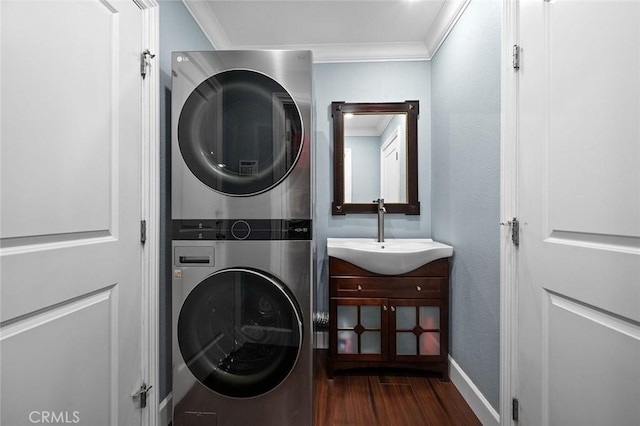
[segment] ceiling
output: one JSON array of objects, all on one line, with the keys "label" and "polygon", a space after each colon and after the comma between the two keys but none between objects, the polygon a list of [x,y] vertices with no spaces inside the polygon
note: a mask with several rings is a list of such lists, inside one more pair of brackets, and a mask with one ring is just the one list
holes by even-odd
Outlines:
[{"label": "ceiling", "polygon": [[381,136],[384,131],[393,118],[393,114],[377,114],[344,114],[344,133],[345,136],[370,136],[377,137]]},{"label": "ceiling", "polygon": [[296,49],[313,50],[315,62],[336,62],[431,59],[470,0],[234,0],[182,0],[185,5],[216,49]]}]

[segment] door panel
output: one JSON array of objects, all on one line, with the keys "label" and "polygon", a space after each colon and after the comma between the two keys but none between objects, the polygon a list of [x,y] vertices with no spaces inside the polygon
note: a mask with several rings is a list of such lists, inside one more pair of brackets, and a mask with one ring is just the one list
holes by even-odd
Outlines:
[{"label": "door panel", "polygon": [[[640,358],[640,330],[626,321],[591,306],[586,306],[550,292],[545,301],[546,320],[544,325],[549,350],[543,371],[547,371],[548,407],[549,423],[561,425],[603,425],[608,424],[633,425],[638,423],[637,399],[638,393],[634,392],[640,382],[640,370],[637,365]],[[628,388],[630,392],[620,391]],[[612,424],[610,419],[617,419]]]},{"label": "door panel", "polygon": [[573,1],[557,1],[549,4],[544,21],[548,43],[545,61],[548,65],[549,121],[549,232],[575,232],[584,236],[640,237],[640,205],[637,192],[626,193],[640,182],[639,147],[640,134],[638,124],[640,116],[639,87],[640,36],[638,3],[598,1],[583,4]]},{"label": "door panel", "polygon": [[640,400],[640,203],[640,12],[639,2],[582,2],[562,1],[524,1],[520,3],[520,36],[522,60],[519,76],[519,213],[522,226],[518,260],[518,386],[521,425],[640,424],[640,414],[634,401]]},{"label": "door panel", "polygon": [[3,0],[0,4],[1,33],[2,93],[1,220],[0,259],[2,268],[0,349],[2,353],[1,423],[17,426],[60,419],[82,425],[139,425],[142,413],[130,396],[141,383],[141,271],[142,252],[138,234],[141,208],[141,90],[140,65],[142,13],[133,1],[52,1],[30,2]]},{"label": "door panel", "polygon": [[[82,239],[96,235],[113,235],[112,210],[116,193],[111,191],[112,167],[116,165],[112,157],[118,144],[116,99],[118,36],[118,15],[98,1],[65,3],[61,2],[36,3],[29,6],[3,1],[3,24],[2,50],[3,54],[2,89],[3,99],[11,100],[2,111],[2,132],[11,142],[3,145],[2,195],[3,199],[2,236],[4,244],[23,245],[23,241],[5,241],[9,238],[20,239],[46,236],[50,239]],[[43,38],[56,34],[55,43],[47,43]],[[61,17],[50,23],[52,15]]]},{"label": "door panel", "polygon": [[32,316],[3,328],[2,339],[3,387],[2,406],[2,424],[23,425],[40,422],[47,412],[65,416],[72,421],[77,418],[82,424],[91,425],[109,424],[108,419],[117,418],[113,412],[117,407],[114,403],[117,399],[116,389],[111,386],[112,380],[111,374],[116,366],[117,354],[113,352],[117,346],[116,319],[114,315],[114,292],[111,288]]}]

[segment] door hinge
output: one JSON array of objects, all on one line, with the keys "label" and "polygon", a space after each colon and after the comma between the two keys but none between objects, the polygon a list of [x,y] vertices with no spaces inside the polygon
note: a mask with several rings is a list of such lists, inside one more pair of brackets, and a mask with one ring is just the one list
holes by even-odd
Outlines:
[{"label": "door hinge", "polygon": [[502,222],[499,224],[504,226],[507,225],[510,227],[511,233],[511,238],[513,243],[517,248],[519,245],[519,223],[518,219],[514,217],[512,220],[507,222],[507,223]]},{"label": "door hinge", "polygon": [[153,386],[149,386],[145,383],[143,381],[143,383],[137,391],[130,396],[134,399],[138,399],[139,401],[139,407],[142,408],[146,408],[147,404],[147,396],[148,392],[152,389]]},{"label": "door hinge", "polygon": [[520,66],[520,49],[519,45],[513,45],[512,54],[512,65],[515,71],[519,70]]},{"label": "door hinge", "polygon": [[147,227],[146,220],[141,220],[140,225],[140,242],[143,244],[145,244],[147,237]]},{"label": "door hinge", "polygon": [[149,49],[145,49],[141,54],[140,59],[140,73],[143,79],[145,78],[148,72],[148,70],[151,64],[149,60],[153,58],[157,55],[151,53]]},{"label": "door hinge", "polygon": [[512,401],[512,420],[517,422],[519,419],[519,402],[517,398],[513,398]]}]

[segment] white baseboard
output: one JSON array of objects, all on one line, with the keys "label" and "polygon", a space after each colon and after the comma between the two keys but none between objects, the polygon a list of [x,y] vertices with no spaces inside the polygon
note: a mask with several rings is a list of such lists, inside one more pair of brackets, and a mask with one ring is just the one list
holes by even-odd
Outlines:
[{"label": "white baseboard", "polygon": [[328,336],[329,333],[326,331],[322,331],[318,332],[318,331],[314,333],[314,349],[328,349],[329,345],[327,344],[329,343]]},{"label": "white baseboard", "polygon": [[172,393],[169,393],[167,396],[159,405],[158,426],[168,426],[172,420]]},{"label": "white baseboard", "polygon": [[497,411],[493,408],[475,385],[451,356],[449,356],[450,366],[450,378],[467,403],[479,419],[483,426],[500,426],[500,417]]}]

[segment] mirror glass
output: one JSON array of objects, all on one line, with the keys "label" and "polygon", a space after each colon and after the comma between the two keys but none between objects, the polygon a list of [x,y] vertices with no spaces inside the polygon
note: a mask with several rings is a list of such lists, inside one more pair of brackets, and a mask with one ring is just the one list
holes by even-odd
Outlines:
[{"label": "mirror glass", "polygon": [[369,203],[379,198],[384,199],[386,203],[406,203],[406,177],[407,173],[406,160],[406,114],[347,114],[344,118],[344,203]]},{"label": "mirror glass", "polygon": [[334,200],[331,214],[338,215],[349,213],[377,213],[377,199],[382,198],[388,213],[419,214],[417,171],[417,132],[418,100],[393,103],[356,103],[332,102],[334,149]]}]

